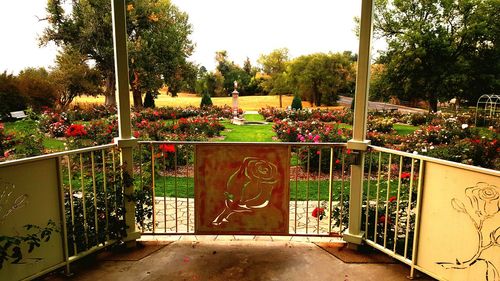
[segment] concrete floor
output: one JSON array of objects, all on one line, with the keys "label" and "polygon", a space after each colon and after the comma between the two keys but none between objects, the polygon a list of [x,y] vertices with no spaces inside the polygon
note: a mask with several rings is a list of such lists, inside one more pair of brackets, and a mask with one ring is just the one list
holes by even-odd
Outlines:
[{"label": "concrete floor", "polygon": [[[237,280],[241,281],[250,280],[284,280],[288,281],[329,280],[355,281],[360,280],[382,280],[387,281],[406,280],[409,273],[409,267],[400,263],[390,264],[349,264],[343,262],[312,243],[306,242],[272,241],[185,241],[180,240],[172,243],[158,251],[138,261],[94,261],[82,268],[76,270],[71,280],[118,280],[122,281],[133,280],[195,280],[199,281],[206,280]],[[63,280],[62,276],[54,277],[49,280]],[[422,278],[418,280],[434,280],[427,278]]]}]

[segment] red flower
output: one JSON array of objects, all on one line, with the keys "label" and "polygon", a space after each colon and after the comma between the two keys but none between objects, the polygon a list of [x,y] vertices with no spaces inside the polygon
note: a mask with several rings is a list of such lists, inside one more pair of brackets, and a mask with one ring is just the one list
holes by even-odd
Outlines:
[{"label": "red flower", "polygon": [[340,164],[341,161],[338,159],[335,161],[335,164]]},{"label": "red flower", "polygon": [[[385,224],[386,219],[385,215],[383,215],[379,217],[378,223],[381,224]],[[387,221],[388,224],[391,224],[392,222],[390,216]]]},{"label": "red flower", "polygon": [[397,200],[397,197],[395,196],[393,196],[389,198],[389,202],[392,202]]},{"label": "red flower", "polygon": [[160,150],[165,153],[171,152],[175,152],[175,146],[173,145],[163,144],[162,143],[159,147]]},{"label": "red flower", "polygon": [[316,218],[320,217],[318,218],[321,220],[325,214],[325,212],[324,208],[322,208],[316,207],[312,212],[312,216]]},{"label": "red flower", "polygon": [[134,130],[133,135],[135,138],[139,138],[140,136],[140,132],[139,131],[135,131]]},{"label": "red flower", "polygon": [[407,172],[402,172],[401,175],[401,179],[407,179],[411,177],[411,173]]},{"label": "red flower", "polygon": [[69,126],[65,133],[67,137],[76,137],[83,136],[87,135],[87,131],[85,129],[84,125],[78,124],[73,124]]}]

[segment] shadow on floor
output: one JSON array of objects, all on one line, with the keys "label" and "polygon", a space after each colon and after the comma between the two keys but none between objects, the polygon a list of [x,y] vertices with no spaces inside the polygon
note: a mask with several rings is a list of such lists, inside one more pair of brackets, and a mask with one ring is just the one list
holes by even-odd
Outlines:
[{"label": "shadow on floor", "polygon": [[[107,252],[101,253],[81,261],[73,266],[75,275],[70,280],[87,280],[91,281],[102,280],[198,280],[237,280],[241,281],[250,280],[284,280],[288,281],[331,280],[355,281],[360,280],[406,280],[410,268],[393,260],[394,263],[345,263],[313,243],[276,241],[272,242],[264,241],[175,241],[162,244],[154,243],[132,252],[115,253],[111,254]],[[42,280],[66,280],[62,275],[54,274]],[[428,277],[423,277],[418,280],[434,280]]]}]

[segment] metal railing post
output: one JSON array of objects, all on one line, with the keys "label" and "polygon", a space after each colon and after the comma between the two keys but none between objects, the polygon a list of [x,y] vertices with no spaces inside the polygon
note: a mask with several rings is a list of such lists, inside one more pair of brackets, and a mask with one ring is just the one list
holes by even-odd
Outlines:
[{"label": "metal railing post", "polygon": [[[130,110],[129,80],[128,75],[128,61],[127,44],[125,0],[112,0],[112,7],[113,33],[114,49],[115,67],[116,89],[117,89],[116,96],[118,112],[119,136],[115,141],[121,149],[120,162],[124,172],[132,176],[133,172],[133,147],[138,143],[132,136]],[[125,199],[125,222],[128,227],[125,242],[130,245],[135,244],[135,240],[140,237],[140,233],[136,230],[135,217],[135,202]],[[125,198],[128,195],[133,195],[134,189],[133,185],[124,188]]]},{"label": "metal railing post", "polygon": [[347,147],[355,152],[356,156],[356,160],[351,166],[351,182],[349,204],[349,224],[348,228],[344,234],[344,240],[348,242],[351,248],[356,248],[362,241],[364,234],[361,230],[363,177],[363,173],[365,153],[371,141],[365,140],[367,124],[368,98],[370,75],[370,53],[372,34],[374,0],[362,0],[362,7],[360,23],[360,33],[359,54],[355,98],[353,132],[353,138],[348,142]]}]

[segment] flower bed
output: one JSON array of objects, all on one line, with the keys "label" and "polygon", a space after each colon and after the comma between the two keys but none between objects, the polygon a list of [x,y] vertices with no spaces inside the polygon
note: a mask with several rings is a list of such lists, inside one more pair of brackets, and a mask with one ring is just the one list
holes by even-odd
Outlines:
[{"label": "flower bed", "polygon": [[[499,131],[490,126],[488,133],[473,126],[474,119],[471,114],[462,113],[455,116],[448,114],[408,114],[384,112],[373,112],[369,114],[367,138],[371,140],[373,145],[380,146],[412,153],[416,153],[457,162],[494,169],[500,169],[500,152]],[[346,142],[351,136],[351,130],[342,128],[338,123],[327,123],[331,122],[338,122],[348,116],[344,111],[332,111],[328,112],[320,110],[309,111],[309,115],[300,111],[287,111],[268,108],[259,111],[274,122],[273,129],[276,133],[278,139],[285,142]],[[398,135],[393,128],[394,123],[402,123],[417,124],[426,123],[409,135]],[[294,121],[300,119],[307,115],[309,119],[302,121]],[[315,155],[309,153],[309,157],[315,161]],[[308,154],[298,155],[303,158]]]}]

